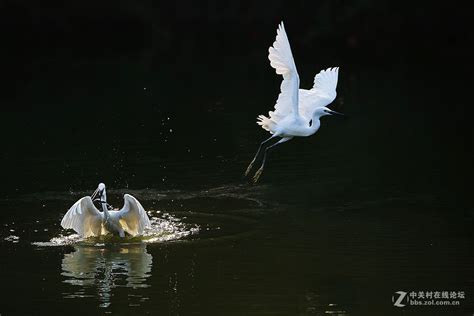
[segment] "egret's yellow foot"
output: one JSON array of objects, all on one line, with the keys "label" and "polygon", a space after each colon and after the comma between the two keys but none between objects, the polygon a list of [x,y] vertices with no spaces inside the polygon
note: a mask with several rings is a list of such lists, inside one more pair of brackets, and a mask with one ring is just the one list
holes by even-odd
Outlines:
[{"label": "egret's yellow foot", "polygon": [[263,167],[262,167],[258,169],[253,178],[253,182],[254,184],[257,183],[263,171]]},{"label": "egret's yellow foot", "polygon": [[248,176],[248,175],[253,167],[254,163],[255,163],[255,159],[253,159],[247,168],[244,175],[245,177]]}]

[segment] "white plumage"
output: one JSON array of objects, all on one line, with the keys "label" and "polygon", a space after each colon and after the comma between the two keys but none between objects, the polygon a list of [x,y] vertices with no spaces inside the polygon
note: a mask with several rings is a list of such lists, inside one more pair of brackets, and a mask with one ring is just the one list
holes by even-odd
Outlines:
[{"label": "white plumage", "polygon": [[313,88],[309,90],[303,89],[299,89],[300,100],[299,107],[301,116],[305,118],[308,121],[312,119],[314,111],[318,108],[325,107],[334,101],[337,95],[336,90],[338,78],[338,67],[323,70],[315,76]]},{"label": "white plumage", "polygon": [[[150,226],[150,221],[144,209],[138,200],[131,195],[127,194],[124,195],[124,207],[120,210],[108,210],[105,198],[105,186],[106,185],[101,184],[92,197],[88,196],[82,198],[73,205],[64,216],[61,222],[61,226],[65,229],[72,229],[78,233],[81,237],[86,237],[105,235],[110,233],[117,234],[121,237],[125,237],[125,232],[133,236],[139,235],[143,234],[144,230]],[[103,212],[99,211],[94,205],[92,199],[97,192],[100,194],[100,201],[103,207]],[[100,190],[101,185],[103,185],[103,191]]]},{"label": "white plumage", "polygon": [[276,73],[283,76],[283,80],[281,84],[281,91],[275,105],[275,112],[269,112],[277,117],[284,117],[291,113],[298,115],[298,97],[299,77],[296,68],[288,39],[284,27],[283,23],[281,23],[277,31],[277,36],[273,46],[269,48],[269,53],[268,57],[271,65],[276,71]]},{"label": "white plumage", "polygon": [[320,117],[325,115],[340,114],[325,107],[336,99],[336,90],[338,78],[338,67],[330,68],[323,70],[316,75],[314,79],[314,84],[311,90],[299,89],[299,77],[293,57],[287,35],[284,27],[283,22],[279,25],[275,42],[269,49],[269,56],[270,64],[275,70],[277,74],[281,74],[284,77],[280,87],[280,92],[273,111],[270,111],[268,117],[260,114],[258,117],[257,123],[272,134],[270,138],[261,143],[259,148],[254,158],[247,169],[245,175],[248,175],[254,164],[264,144],[268,141],[275,137],[282,137],[278,142],[266,148],[262,164],[256,173],[253,179],[255,183],[262,173],[268,150],[277,145],[292,139],[294,137],[306,137],[316,133],[320,126]]}]

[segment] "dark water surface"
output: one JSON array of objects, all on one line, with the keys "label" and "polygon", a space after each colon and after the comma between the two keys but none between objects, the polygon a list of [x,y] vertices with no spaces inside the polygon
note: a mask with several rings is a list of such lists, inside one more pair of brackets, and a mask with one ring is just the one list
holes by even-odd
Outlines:
[{"label": "dark water surface", "polygon": [[[322,127],[314,137],[287,142],[271,154],[260,184],[253,186],[242,180],[242,175],[259,142],[268,136],[254,123],[256,115],[270,110],[277,94],[280,81],[269,68],[264,74],[252,69],[267,66],[265,52],[235,66],[232,55],[206,63],[194,63],[184,56],[180,67],[142,55],[103,61],[57,60],[32,65],[38,69],[17,99],[9,101],[12,111],[4,114],[2,163],[3,172],[0,237],[1,315],[21,314],[208,315],[380,315],[392,314],[469,315],[474,312],[473,228],[472,187],[472,138],[460,105],[464,101],[442,92],[459,85],[439,81],[427,66],[414,73],[412,67],[397,65],[376,70],[341,64],[339,96],[332,108],[348,115],[346,119],[323,117]],[[79,198],[91,192],[101,180],[108,185],[111,205],[121,206],[123,193],[132,193],[164,228],[164,233],[152,241],[95,241],[70,244],[59,224],[64,213]],[[395,291],[464,291],[466,296],[457,307],[394,307],[392,300]],[[309,63],[309,58],[298,63],[303,86],[311,86],[313,73],[322,66]],[[445,119],[444,104],[449,104],[450,115]]]}]

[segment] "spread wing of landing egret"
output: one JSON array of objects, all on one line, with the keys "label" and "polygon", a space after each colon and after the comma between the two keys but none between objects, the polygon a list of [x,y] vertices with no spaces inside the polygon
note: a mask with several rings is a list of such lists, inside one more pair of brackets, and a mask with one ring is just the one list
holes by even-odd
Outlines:
[{"label": "spread wing of landing egret", "polygon": [[[81,237],[87,237],[104,235],[109,234],[119,235],[121,237],[125,237],[125,233],[134,236],[143,234],[144,230],[151,226],[150,221],[146,212],[143,207],[137,199],[129,194],[124,194],[124,205],[122,209],[118,210],[113,210],[107,202],[105,186],[102,182],[95,191],[92,196],[87,196],[80,199],[70,208],[64,216],[61,222],[61,226],[65,229],[72,229],[78,233]],[[96,208],[93,201],[98,201],[101,205],[102,211]]]},{"label": "spread wing of landing egret", "polygon": [[325,107],[333,102],[336,97],[336,91],[339,67],[328,68],[315,75],[313,87],[309,90],[299,88],[299,77],[283,22],[278,27],[275,43],[269,49],[269,55],[270,65],[275,69],[276,73],[282,75],[281,90],[273,110],[268,113],[268,117],[263,115],[258,116],[257,124],[270,133],[271,137],[263,141],[260,145],[255,156],[249,165],[245,173],[245,177],[250,173],[263,147],[271,140],[278,137],[279,141],[265,148],[261,166],[256,172],[252,180],[255,184],[262,174],[269,150],[277,145],[288,141],[295,137],[306,137],[315,134],[320,126],[320,117],[327,115],[342,114]]}]

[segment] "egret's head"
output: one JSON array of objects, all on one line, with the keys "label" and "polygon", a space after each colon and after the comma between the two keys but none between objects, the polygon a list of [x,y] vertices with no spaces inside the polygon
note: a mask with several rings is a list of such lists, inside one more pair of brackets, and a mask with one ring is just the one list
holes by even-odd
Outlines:
[{"label": "egret's head", "polygon": [[100,183],[98,186],[99,193],[101,191],[103,191],[105,190],[105,184],[104,183]]},{"label": "egret's head", "polygon": [[326,107],[320,107],[316,109],[314,113],[314,116],[318,118],[327,115],[334,115],[334,114],[343,116],[344,114],[334,111]]}]

